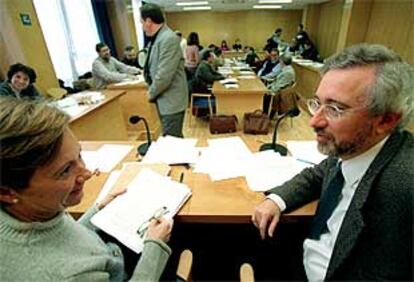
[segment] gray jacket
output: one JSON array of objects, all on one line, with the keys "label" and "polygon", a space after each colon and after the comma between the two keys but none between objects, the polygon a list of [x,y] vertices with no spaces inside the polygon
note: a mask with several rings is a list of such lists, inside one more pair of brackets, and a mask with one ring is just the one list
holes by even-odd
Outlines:
[{"label": "gray jacket", "polygon": [[150,55],[148,59],[149,77],[144,77],[149,85],[149,102],[156,102],[160,115],[169,115],[184,111],[188,104],[188,87],[184,67],[184,59],[180,45],[180,40],[170,28],[164,24],[158,32],[155,41],[152,45]]},{"label": "gray jacket", "polygon": [[295,72],[292,66],[291,65],[287,65],[282,68],[282,69],[280,73],[276,76],[276,80],[270,85],[271,94],[275,94],[282,89],[287,87],[295,82]]},{"label": "gray jacket", "polygon": [[[326,275],[326,280],[413,280],[413,259],[414,163],[414,138],[412,133],[404,131],[393,133],[387,141],[366,172],[359,184],[341,226],[333,251]],[[274,188],[269,192],[278,194],[286,203],[288,212],[320,197],[332,177],[332,173],[337,162],[336,158],[329,157],[313,168],[306,169],[282,186]]]},{"label": "gray jacket", "polygon": [[127,78],[128,78],[128,74],[132,75],[140,73],[140,71],[138,68],[129,66],[123,63],[112,57],[111,56],[108,62],[99,57],[92,63],[92,73],[94,80],[95,86],[97,89],[101,89],[105,88],[108,84],[113,83],[119,82]]}]

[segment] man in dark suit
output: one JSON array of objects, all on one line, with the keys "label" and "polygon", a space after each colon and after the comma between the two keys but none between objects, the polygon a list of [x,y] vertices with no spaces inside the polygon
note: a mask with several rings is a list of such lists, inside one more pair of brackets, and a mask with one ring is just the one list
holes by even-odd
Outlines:
[{"label": "man in dark suit", "polygon": [[309,235],[303,243],[303,263],[308,281],[335,280],[413,280],[413,231],[414,145],[413,134],[404,130],[405,126],[412,121],[414,108],[414,71],[412,66],[401,61],[398,55],[381,45],[360,44],[346,49],[326,61],[323,71],[323,76],[315,96],[308,104],[312,117],[309,124],[315,129],[318,149],[329,157],[312,168],[306,169],[284,184],[269,191],[267,199],[257,206],[251,220],[260,231],[261,237],[272,236],[282,212],[288,212],[319,198],[319,203]]},{"label": "man in dark suit", "polygon": [[179,38],[165,23],[165,19],[160,7],[156,4],[146,3],[140,9],[142,26],[150,41],[148,48],[148,53],[146,62],[144,68],[144,77],[149,86],[149,101],[156,104],[162,127],[163,135],[169,135],[179,137],[183,137],[182,130],[185,112],[188,102],[188,89],[186,77],[184,69],[184,59]]}]

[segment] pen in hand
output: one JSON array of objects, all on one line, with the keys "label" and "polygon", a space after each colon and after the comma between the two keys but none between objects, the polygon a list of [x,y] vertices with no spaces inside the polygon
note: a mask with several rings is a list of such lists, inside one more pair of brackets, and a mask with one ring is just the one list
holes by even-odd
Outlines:
[{"label": "pen in hand", "polygon": [[184,179],[184,172],[182,172],[180,176],[180,178],[179,182],[182,183]]},{"label": "pen in hand", "polygon": [[169,211],[167,207],[164,206],[154,212],[153,216],[152,216],[147,220],[142,223],[138,229],[137,232],[140,237],[143,238],[150,224],[150,223],[153,219],[158,220],[168,213]]}]

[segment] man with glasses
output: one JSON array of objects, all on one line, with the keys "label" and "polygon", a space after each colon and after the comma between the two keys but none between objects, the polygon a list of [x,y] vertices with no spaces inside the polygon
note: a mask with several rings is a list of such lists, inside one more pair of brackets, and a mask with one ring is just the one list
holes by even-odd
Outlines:
[{"label": "man with glasses", "polygon": [[404,129],[413,119],[414,79],[413,66],[402,62],[398,55],[381,45],[362,44],[350,47],[328,59],[323,69],[323,76],[314,98],[307,103],[312,116],[310,126],[314,128],[319,151],[327,155],[327,159],[312,168],[307,168],[290,180],[268,192],[266,200],[256,207],[252,217],[253,224],[258,228],[263,239],[267,236],[272,237],[282,212],[288,212],[320,198],[317,210],[308,235],[303,244],[303,264],[307,279],[311,281],[334,280],[413,280],[413,228],[414,148],[413,134]]}]

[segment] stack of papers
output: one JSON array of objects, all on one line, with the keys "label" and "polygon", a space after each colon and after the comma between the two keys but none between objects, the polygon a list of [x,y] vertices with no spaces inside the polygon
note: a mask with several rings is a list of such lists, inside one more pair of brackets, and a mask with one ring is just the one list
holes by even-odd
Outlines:
[{"label": "stack of papers", "polygon": [[133,145],[104,144],[99,150],[93,151],[82,151],[81,154],[82,158],[84,161],[87,169],[92,170],[99,169],[99,171],[107,173],[114,169],[115,166],[126,157],[129,152],[133,149]]},{"label": "stack of papers", "polygon": [[197,139],[180,138],[169,136],[159,137],[157,141],[152,143],[148,151],[145,156],[142,160],[143,163],[157,163],[162,162],[170,165],[181,164],[191,164],[197,162],[199,155],[199,148],[195,147]]},{"label": "stack of papers", "polygon": [[224,85],[225,84],[237,84],[238,80],[235,78],[229,78],[221,80],[219,82]]},{"label": "stack of papers", "polygon": [[307,162],[311,164],[318,164],[327,157],[327,156],[320,153],[317,148],[317,142],[315,141],[287,141],[287,147],[293,157],[303,162]]},{"label": "stack of papers", "polygon": [[253,75],[242,75],[237,77],[239,79],[254,79],[257,77]]},{"label": "stack of papers", "polygon": [[173,181],[167,177],[164,177],[148,169],[143,169],[128,185],[126,193],[120,195],[112,201],[104,208],[92,217],[91,221],[94,225],[116,238],[126,246],[137,253],[141,252],[143,248],[143,243],[145,238],[138,236],[137,231],[143,224],[147,224],[158,210],[162,208],[169,212],[163,217],[172,218],[191,195],[191,190],[184,184]]},{"label": "stack of papers", "polygon": [[142,75],[136,75],[137,79],[127,79],[121,82],[117,83],[116,83],[113,85],[119,86],[136,85],[145,82],[144,76]]},{"label": "stack of papers", "polygon": [[244,142],[240,137],[229,137],[227,138],[220,138],[208,140],[209,146],[203,149],[199,160],[195,165],[193,171],[196,173],[204,173],[209,174],[210,178],[214,181],[243,176],[245,175],[246,167],[246,163],[251,155],[252,154]]},{"label": "stack of papers", "polygon": [[301,162],[292,157],[283,157],[271,150],[254,153],[249,162],[249,168],[246,172],[246,180],[248,185],[251,190],[259,192],[266,191],[280,185],[289,180],[304,169],[308,167],[312,167],[312,165],[307,163]]}]

